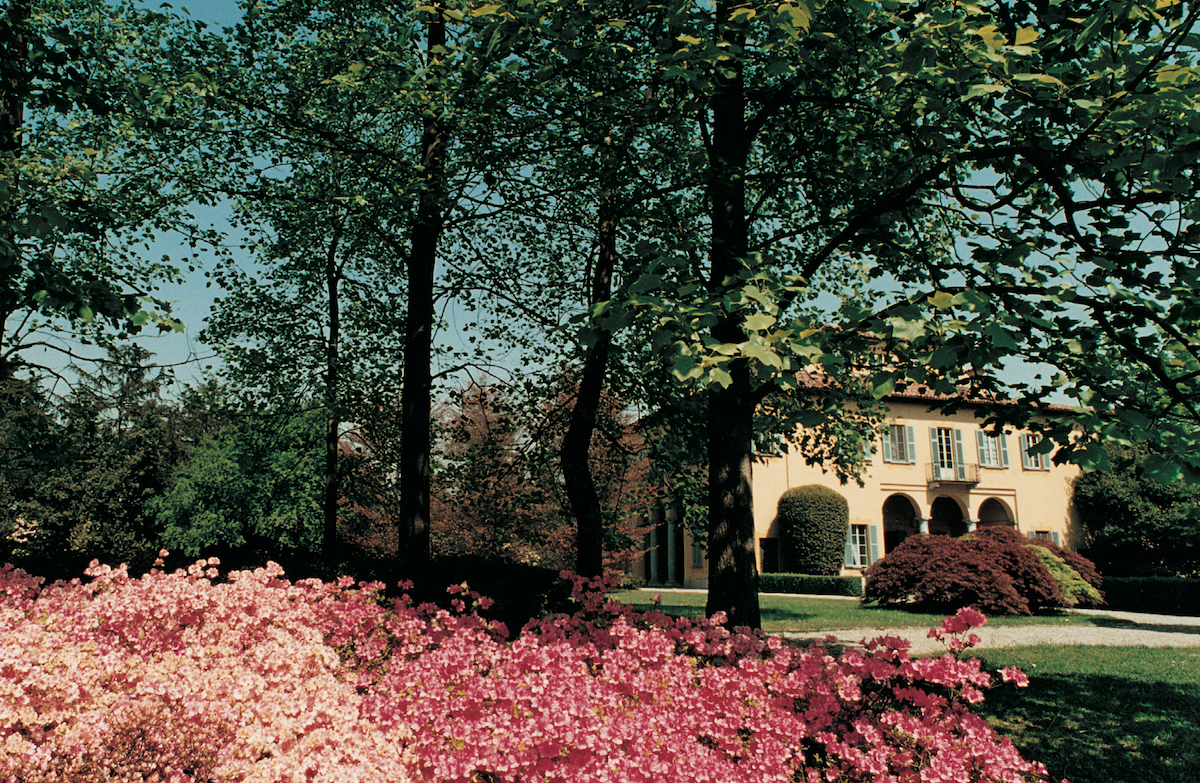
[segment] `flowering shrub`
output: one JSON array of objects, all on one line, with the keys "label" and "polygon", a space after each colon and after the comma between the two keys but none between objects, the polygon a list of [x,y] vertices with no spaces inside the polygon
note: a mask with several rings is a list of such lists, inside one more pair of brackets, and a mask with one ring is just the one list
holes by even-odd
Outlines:
[{"label": "flowering shrub", "polygon": [[[463,586],[452,587],[453,611],[383,599],[380,584],[284,582],[277,567],[232,573],[220,583],[213,563],[201,562],[187,570],[132,579],[122,570],[92,565],[89,581],[48,586],[9,566],[0,572],[0,779],[10,781],[406,781],[904,781],[1042,781],[1045,773],[970,711],[993,679],[976,660],[959,657],[984,617],[968,609],[930,631],[952,649],[940,658],[910,660],[905,640],[884,637],[836,658],[819,645],[801,649],[759,632],[726,628],[719,617],[694,621],[635,611],[604,596],[609,582],[573,578],[578,611],[531,621],[511,643],[505,628],[478,615],[490,602]],[[1021,684],[1022,674],[1008,669],[1000,677]]]}]

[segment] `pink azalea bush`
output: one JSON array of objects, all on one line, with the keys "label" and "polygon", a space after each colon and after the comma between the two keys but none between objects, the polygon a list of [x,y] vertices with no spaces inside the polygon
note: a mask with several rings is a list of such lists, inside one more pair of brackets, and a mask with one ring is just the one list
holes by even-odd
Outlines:
[{"label": "pink azalea bush", "polygon": [[[199,562],[187,571],[153,571],[140,579],[93,563],[88,580],[48,585],[10,566],[0,570],[0,780],[11,781],[722,781],[1022,782],[1044,780],[1045,768],[1024,759],[969,708],[993,682],[977,660],[961,658],[983,616],[965,609],[932,631],[955,651],[934,659],[910,659],[905,640],[884,637],[834,658],[821,644],[800,648],[759,632],[726,628],[719,618],[689,620],[639,612],[604,597],[610,583],[574,578],[578,612],[531,621],[512,642],[503,627],[480,616],[488,601],[462,586],[453,587],[453,611],[383,597],[381,584],[283,580],[277,566],[220,577],[213,562]],[[1007,669],[1001,678],[1021,684],[1024,675]]]}]

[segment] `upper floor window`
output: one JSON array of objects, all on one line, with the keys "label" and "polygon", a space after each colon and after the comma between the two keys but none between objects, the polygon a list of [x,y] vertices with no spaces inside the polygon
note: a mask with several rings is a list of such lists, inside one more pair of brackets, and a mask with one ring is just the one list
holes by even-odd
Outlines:
[{"label": "upper floor window", "polygon": [[910,425],[891,425],[884,434],[882,451],[884,461],[890,463],[906,463],[911,464],[916,462],[914,428]]},{"label": "upper floor window", "polygon": [[984,467],[993,468],[1009,468],[1009,462],[1006,438],[1002,433],[991,434],[976,430],[976,440],[979,464]]},{"label": "upper floor window", "polygon": [[962,431],[958,429],[931,427],[930,432],[932,480],[965,480],[967,476],[963,444]]},{"label": "upper floor window", "polygon": [[1030,454],[1028,450],[1042,441],[1041,435],[1027,435],[1023,434],[1019,437],[1023,468],[1029,470],[1050,470],[1051,466],[1050,454],[1045,453]]}]

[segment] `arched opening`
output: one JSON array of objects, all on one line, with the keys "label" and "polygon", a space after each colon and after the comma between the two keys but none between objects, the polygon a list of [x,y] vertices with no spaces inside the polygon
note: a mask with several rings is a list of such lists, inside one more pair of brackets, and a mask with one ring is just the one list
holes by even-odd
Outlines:
[{"label": "arched opening", "polygon": [[931,517],[929,527],[930,534],[945,535],[956,537],[963,535],[967,532],[967,526],[962,509],[954,499],[943,496],[935,499],[931,507]]},{"label": "arched opening", "polygon": [[884,541],[885,553],[891,551],[910,535],[915,535],[918,531],[916,520],[916,511],[911,501],[902,495],[892,495],[885,500],[882,510],[884,533]]},{"label": "arched opening", "polygon": [[978,517],[980,527],[1000,525],[1001,526],[1013,526],[1013,519],[1004,503],[994,498],[989,498],[981,504]]}]

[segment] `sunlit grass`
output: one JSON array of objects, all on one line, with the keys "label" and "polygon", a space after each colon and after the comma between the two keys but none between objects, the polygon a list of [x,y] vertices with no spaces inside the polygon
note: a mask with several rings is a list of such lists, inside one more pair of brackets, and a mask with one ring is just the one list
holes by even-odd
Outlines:
[{"label": "sunlit grass", "polygon": [[[760,595],[760,608],[764,630],[771,632],[815,632],[831,630],[866,628],[932,627],[939,624],[945,615],[881,608],[861,604],[855,600],[774,595]],[[704,614],[706,594],[663,591],[660,608],[666,613],[677,616],[698,617]],[[1098,618],[1064,614],[1033,617],[990,618],[989,625],[1093,625]],[[650,607],[655,592],[647,591],[622,591],[613,595],[619,600],[640,607]]]}]

